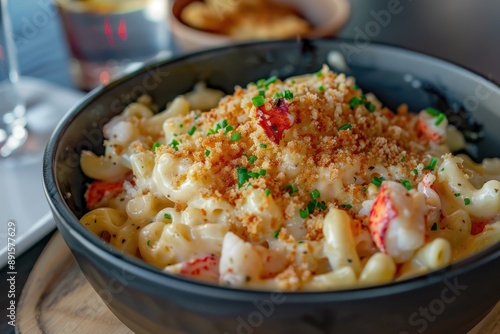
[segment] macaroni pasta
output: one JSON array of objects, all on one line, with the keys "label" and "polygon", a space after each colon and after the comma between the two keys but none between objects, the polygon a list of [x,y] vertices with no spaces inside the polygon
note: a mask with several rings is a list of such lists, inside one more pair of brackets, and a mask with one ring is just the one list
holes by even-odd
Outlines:
[{"label": "macaroni pasta", "polygon": [[478,165],[466,156],[454,156],[446,143],[448,131],[457,139],[461,136],[440,111],[429,108],[412,115],[404,104],[394,112],[385,107],[371,94],[364,94],[352,78],[332,72],[326,65],[319,72],[283,80],[273,77],[248,84],[246,88],[236,87],[234,94],[226,96],[201,84],[192,92],[174,99],[165,110],[157,113],[151,99],[144,95],[103,127],[105,153],[101,157],[85,150],[81,155],[81,169],[91,180],[85,195],[88,211],[80,222],[108,243],[169,273],[225,286],[285,290],[326,290],[385,284],[441,268],[500,241],[500,158],[491,158]]}]

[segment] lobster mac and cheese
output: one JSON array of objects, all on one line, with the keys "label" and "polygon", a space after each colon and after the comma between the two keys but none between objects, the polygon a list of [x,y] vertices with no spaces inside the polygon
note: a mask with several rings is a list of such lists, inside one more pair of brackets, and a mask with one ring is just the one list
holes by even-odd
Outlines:
[{"label": "lobster mac and cheese", "polygon": [[451,154],[446,141],[452,135],[455,146],[461,136],[440,111],[428,108],[412,115],[404,104],[394,112],[383,106],[372,94],[364,94],[351,77],[335,73],[325,66],[316,73],[281,80],[273,76],[235,89],[234,94],[223,97],[221,93],[198,85],[194,92],[175,98],[164,111],[157,113],[150,97],[142,96],[103,127],[105,154],[100,157],[87,150],[81,153],[81,169],[92,180],[84,196],[89,212],[80,219],[82,224],[111,245],[169,273],[231,287],[290,291],[333,290],[389,283],[438,269],[500,241],[500,158],[486,159],[479,165],[466,156]]}]

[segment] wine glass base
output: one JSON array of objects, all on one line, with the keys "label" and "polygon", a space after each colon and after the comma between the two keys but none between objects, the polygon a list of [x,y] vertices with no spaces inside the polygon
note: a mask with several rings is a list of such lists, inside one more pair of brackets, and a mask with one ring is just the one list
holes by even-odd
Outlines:
[{"label": "wine glass base", "polygon": [[28,137],[28,131],[23,127],[17,127],[19,128],[14,128],[11,135],[7,137],[5,130],[0,130],[0,138],[2,143],[0,145],[0,157],[5,158],[11,155],[25,143]]}]

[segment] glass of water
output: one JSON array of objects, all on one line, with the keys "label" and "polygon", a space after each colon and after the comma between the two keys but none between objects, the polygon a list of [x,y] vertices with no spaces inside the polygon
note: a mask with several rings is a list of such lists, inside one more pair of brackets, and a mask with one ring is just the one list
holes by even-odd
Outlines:
[{"label": "glass of water", "polygon": [[168,21],[168,0],[56,0],[71,56],[70,63],[70,70],[76,84],[80,89],[89,90],[100,84],[105,84],[123,73],[136,67],[144,62],[171,55],[171,47]]},{"label": "glass of water", "polygon": [[25,107],[17,88],[18,76],[17,62],[14,47],[12,30],[8,8],[8,4],[7,0],[0,0],[0,159],[9,156],[18,148],[23,145],[28,136],[26,128]]}]

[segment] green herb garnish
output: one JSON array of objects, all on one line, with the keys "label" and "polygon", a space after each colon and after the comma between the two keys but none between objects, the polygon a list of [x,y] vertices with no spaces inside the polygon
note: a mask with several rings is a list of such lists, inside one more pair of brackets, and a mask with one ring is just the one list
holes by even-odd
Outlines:
[{"label": "green herb garnish", "polygon": [[352,125],[349,123],[347,123],[338,128],[339,131],[347,130],[352,128]]},{"label": "green herb garnish", "polygon": [[437,117],[437,121],[436,119],[435,124],[437,126],[439,125],[445,120],[446,116],[442,113]]},{"label": "green herb garnish", "polygon": [[170,145],[175,151],[178,151],[178,146],[180,143],[180,142],[174,139],[170,142],[169,146]]},{"label": "green herb garnish", "polygon": [[211,151],[207,149],[206,151],[205,149],[205,156],[208,157],[210,155]]},{"label": "green herb garnish", "polygon": [[252,102],[255,107],[259,107],[264,105],[264,97],[260,95],[252,97]]},{"label": "green herb garnish", "polygon": [[273,235],[274,239],[277,239],[278,238],[280,233],[280,229],[279,229],[275,231],[274,231]]},{"label": "green herb garnish", "polygon": [[155,152],[157,151],[155,150],[161,146],[161,143],[157,142],[155,142],[152,146],[152,151]]},{"label": "green herb garnish", "polygon": [[313,200],[316,200],[319,196],[320,198],[320,194],[319,190],[316,189],[312,191],[310,195]]},{"label": "green herb garnish", "polygon": [[231,141],[236,141],[240,139],[241,137],[241,133],[239,132],[235,132],[237,133],[233,133],[231,136],[231,140],[230,138]]},{"label": "green herb garnish", "polygon": [[434,108],[429,107],[425,109],[426,112],[432,116],[437,117],[441,114],[443,114],[440,111]]},{"label": "green herb garnish", "polygon": [[385,179],[382,177],[373,177],[372,181],[370,182],[372,183],[378,187],[379,187],[383,184],[382,183]]},{"label": "green herb garnish", "polygon": [[468,198],[464,198],[464,203],[465,205],[469,205],[471,202],[472,201]]},{"label": "green herb garnish", "polygon": [[265,86],[267,87],[271,84],[276,82],[278,78],[276,77],[278,76],[272,76],[266,80],[265,81]]},{"label": "green herb garnish", "polygon": [[165,219],[170,219],[171,221],[172,217],[171,214],[165,213],[164,216]]},{"label": "green herb garnish", "polygon": [[196,130],[197,129],[196,126],[195,126],[191,127],[191,128],[188,132],[188,134],[192,136]]},{"label": "green herb garnish", "polygon": [[408,180],[400,180],[400,182],[407,190],[411,190],[412,189],[412,185],[410,181]]},{"label": "green herb garnish", "polygon": [[436,159],[438,158],[432,157],[428,166],[424,167],[425,170],[435,171],[434,170],[438,160]]}]

